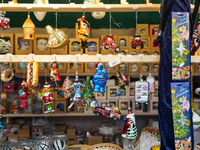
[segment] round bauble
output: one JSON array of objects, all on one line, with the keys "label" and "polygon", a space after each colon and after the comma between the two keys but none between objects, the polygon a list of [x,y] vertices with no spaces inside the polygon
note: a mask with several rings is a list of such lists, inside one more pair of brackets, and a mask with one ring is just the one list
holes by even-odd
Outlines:
[{"label": "round bauble", "polygon": [[[47,12],[34,12],[35,17],[37,18],[37,20],[42,21],[44,18]],[[41,0],[34,0],[33,4],[40,4],[41,3]],[[48,0],[45,0],[45,3],[44,4],[49,4],[49,1]],[[43,3],[42,3],[43,4]]]},{"label": "round bauble", "polygon": [[65,150],[65,145],[66,145],[64,140],[58,139],[59,140],[55,140],[53,144],[53,150]]},{"label": "round bauble", "polygon": [[104,12],[91,12],[92,16],[96,19],[102,19],[104,17],[106,13]]}]

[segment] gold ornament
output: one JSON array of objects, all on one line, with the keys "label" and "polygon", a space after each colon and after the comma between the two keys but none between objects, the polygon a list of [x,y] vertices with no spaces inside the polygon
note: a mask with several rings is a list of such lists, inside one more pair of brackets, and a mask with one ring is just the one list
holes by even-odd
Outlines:
[{"label": "gold ornament", "polygon": [[33,41],[35,38],[35,26],[31,19],[30,18],[30,14],[28,14],[28,16],[22,27],[23,29],[23,39],[26,41]]},{"label": "gold ornament", "polygon": [[13,4],[18,4],[17,0],[11,0],[15,3]]}]

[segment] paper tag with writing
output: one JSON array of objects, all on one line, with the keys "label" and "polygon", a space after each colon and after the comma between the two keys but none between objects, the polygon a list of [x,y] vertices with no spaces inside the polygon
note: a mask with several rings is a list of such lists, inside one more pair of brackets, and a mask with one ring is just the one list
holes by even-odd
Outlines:
[{"label": "paper tag with writing", "polygon": [[108,62],[109,66],[109,67],[113,67],[121,63],[120,59],[115,59],[115,60]]}]

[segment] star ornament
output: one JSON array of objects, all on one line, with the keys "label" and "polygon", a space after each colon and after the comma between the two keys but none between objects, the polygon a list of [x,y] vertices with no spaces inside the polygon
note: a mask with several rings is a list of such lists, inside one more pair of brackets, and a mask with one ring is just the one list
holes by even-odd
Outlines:
[{"label": "star ornament", "polygon": [[183,128],[184,130],[184,125],[187,120],[187,119],[184,118],[184,115],[182,111],[181,118],[178,120],[176,121],[181,122]]},{"label": "star ornament", "polygon": [[186,50],[183,46],[183,44],[181,40],[180,47],[175,50],[178,50],[180,53],[182,59],[182,55],[184,51],[185,50]]},{"label": "star ornament", "polygon": [[175,94],[176,90],[172,89],[171,92],[173,94]]}]

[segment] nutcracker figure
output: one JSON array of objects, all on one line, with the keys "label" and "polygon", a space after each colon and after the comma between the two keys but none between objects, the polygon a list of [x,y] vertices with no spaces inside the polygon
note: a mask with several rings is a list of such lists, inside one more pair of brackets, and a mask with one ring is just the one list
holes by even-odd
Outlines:
[{"label": "nutcracker figure", "polygon": [[66,89],[69,90],[74,89],[75,93],[73,99],[70,101],[72,101],[68,108],[69,109],[74,105],[75,101],[80,101],[81,99],[81,89],[79,88],[84,87],[85,87],[85,85],[79,82],[78,77],[77,75],[75,78],[75,83],[72,83],[74,84]]},{"label": "nutcracker figure", "polygon": [[21,88],[18,92],[18,95],[22,102],[21,103],[20,107],[23,108],[28,107],[26,100],[29,94],[28,91],[28,86],[25,81],[22,81]]},{"label": "nutcracker figure", "polygon": [[49,84],[46,82],[44,86],[44,89],[42,91],[42,95],[40,94],[41,99],[44,100],[44,104],[46,108],[45,109],[45,113],[54,112],[54,110],[52,108],[52,102],[53,96],[50,91],[50,84]]},{"label": "nutcracker figure", "polygon": [[58,81],[62,80],[61,79],[59,75],[59,68],[58,70],[59,66],[58,62],[54,61],[50,66],[51,68],[50,77],[51,81],[55,82],[56,88],[55,86],[54,90],[57,91],[59,87],[59,84],[56,82]]}]

